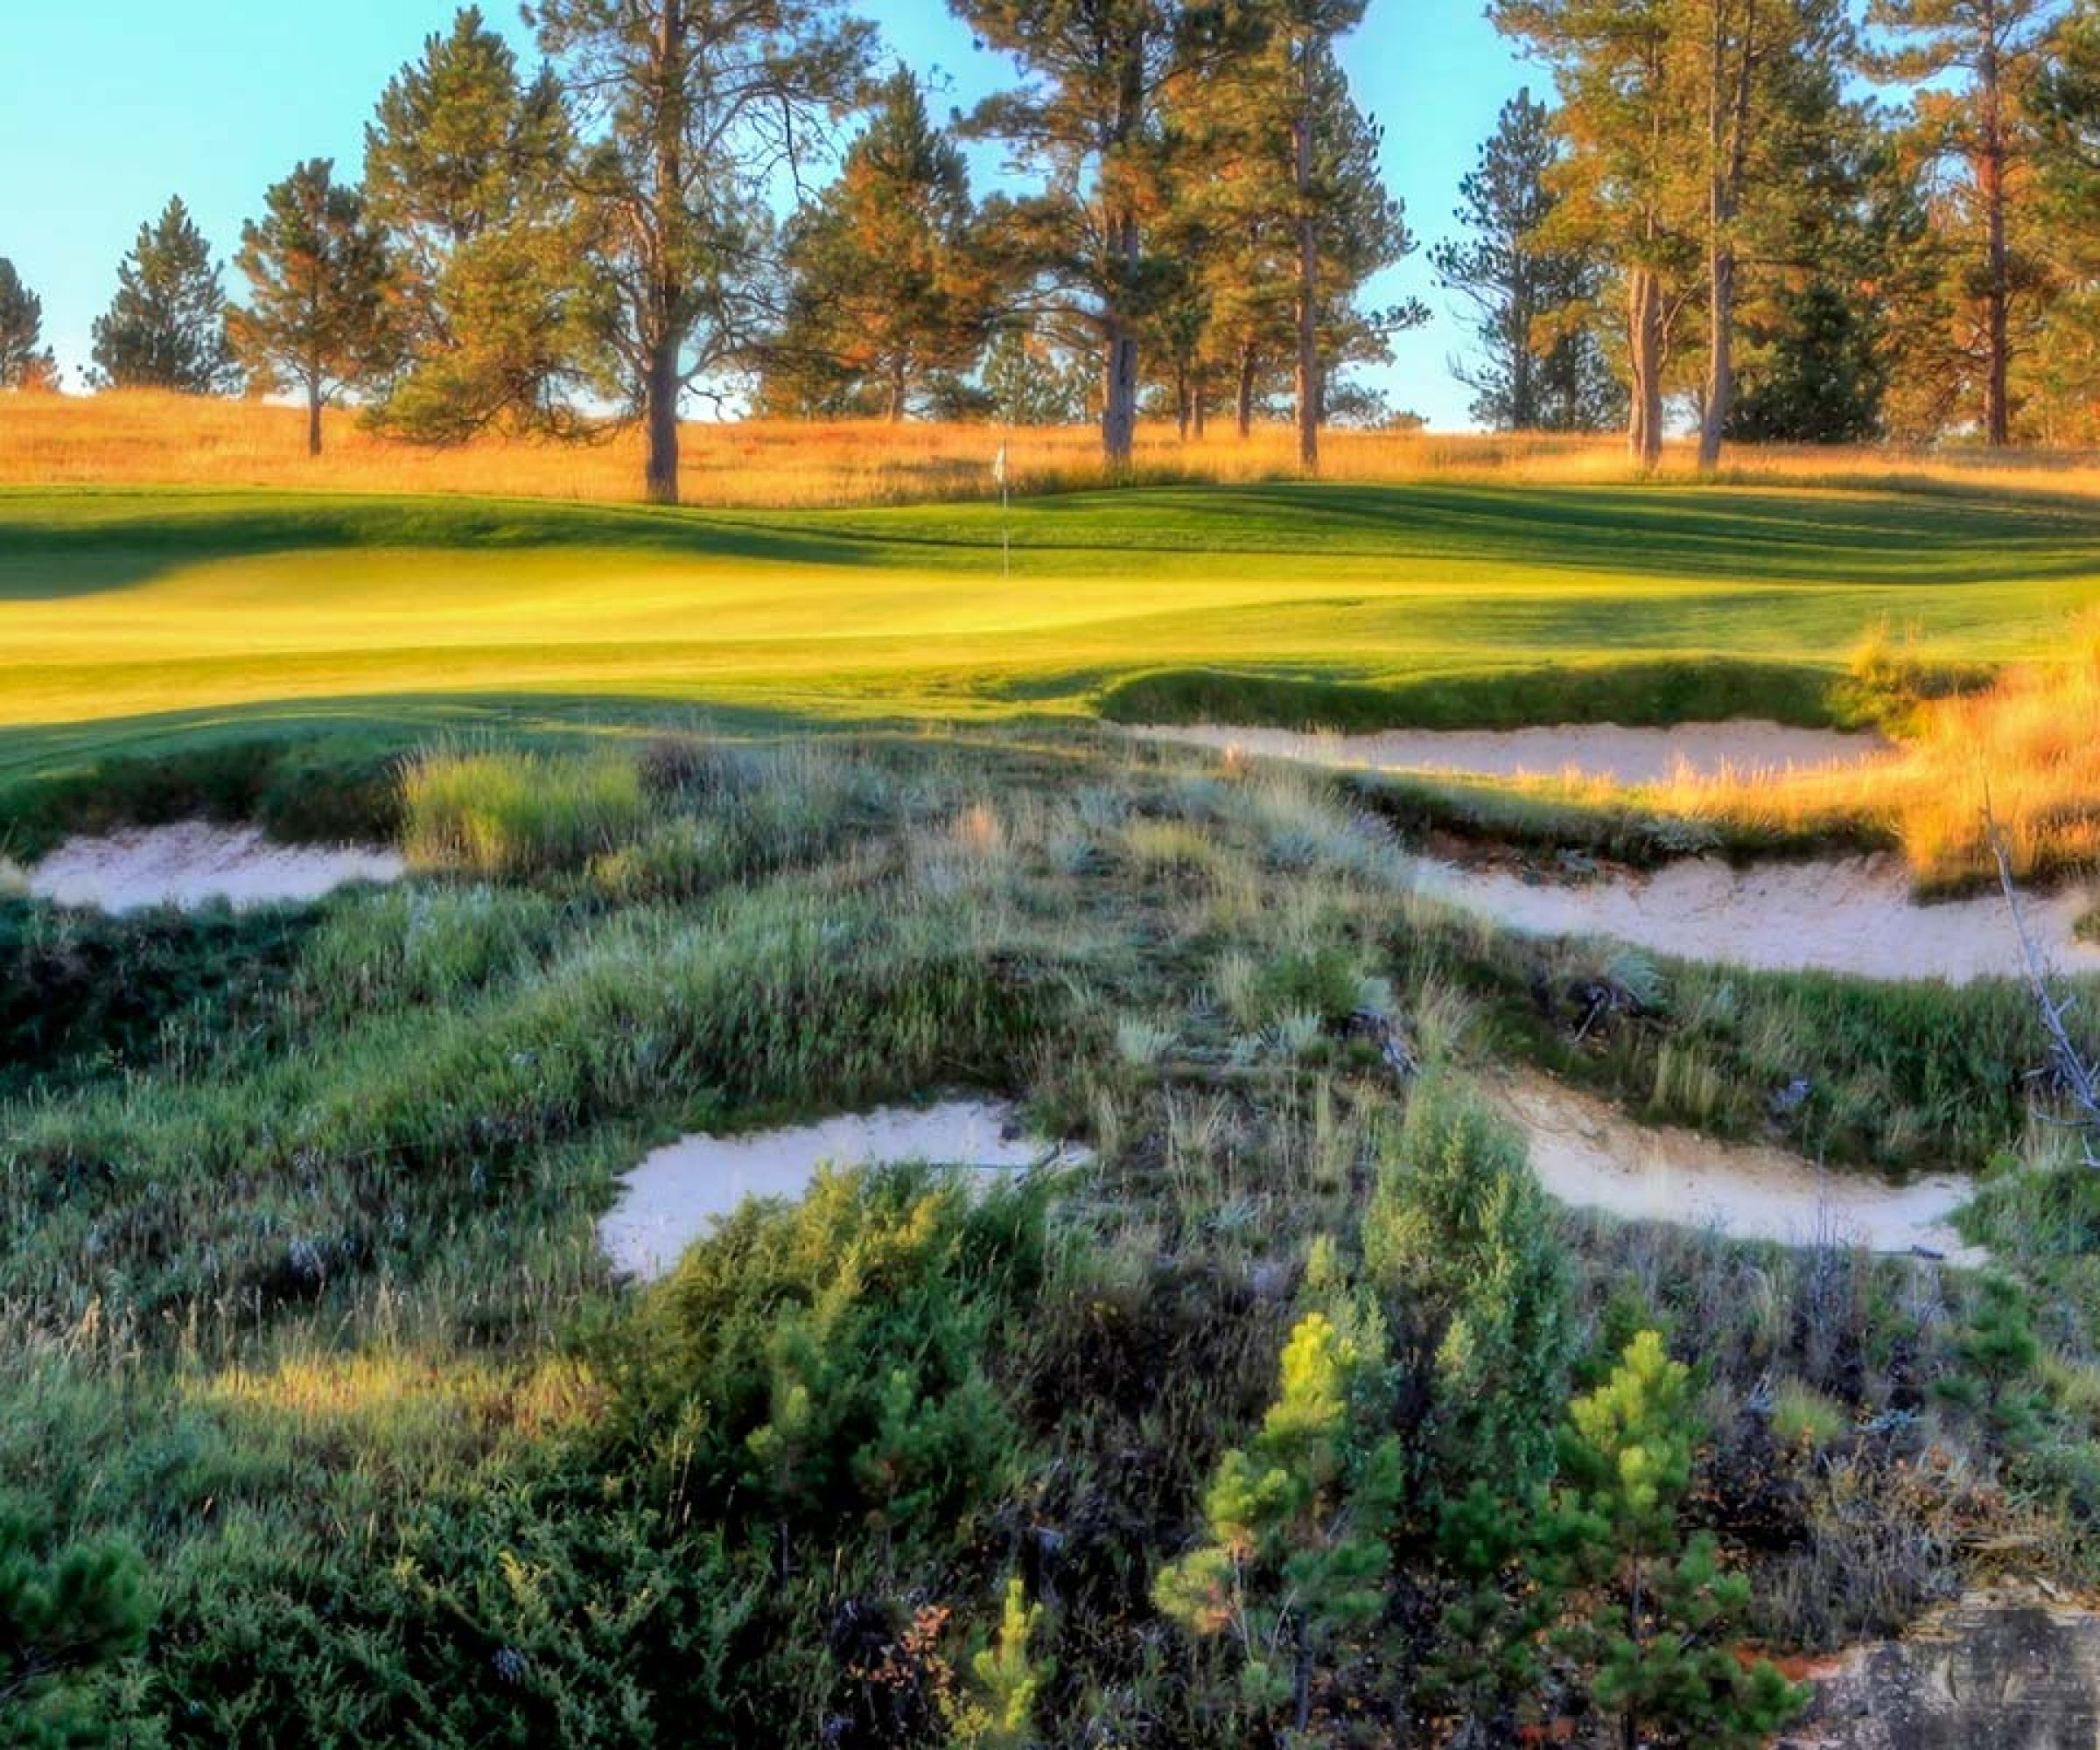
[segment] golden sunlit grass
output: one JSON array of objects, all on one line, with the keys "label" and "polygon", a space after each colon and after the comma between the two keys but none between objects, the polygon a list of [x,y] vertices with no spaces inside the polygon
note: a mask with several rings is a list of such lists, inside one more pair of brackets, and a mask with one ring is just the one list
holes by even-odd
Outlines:
[{"label": "golden sunlit grass", "polygon": [[1899,838],[1916,882],[1927,890],[1961,887],[1991,877],[1994,869],[1987,822],[1995,822],[2018,875],[2042,878],[2089,873],[2100,863],[2100,619],[2087,619],[2071,640],[2072,654],[2061,660],[2009,668],[1986,691],[1932,702],[1918,712],[1910,738],[1882,760],[1790,771],[1695,774],[1687,768],[1668,783],[1623,790],[1603,781],[1560,780],[1528,786],[1557,799],[1596,806],[1633,801],[1659,813],[1756,833],[1802,836],[1865,823]]},{"label": "golden sunlit grass", "polygon": [[264,1369],[234,1368],[211,1376],[198,1387],[199,1398],[225,1414],[259,1424],[256,1432],[290,1438],[304,1452],[385,1464],[390,1471],[436,1478],[502,1451],[535,1441],[591,1415],[602,1406],[606,1389],[573,1362],[550,1359],[522,1368],[382,1348],[351,1353],[301,1354]]},{"label": "golden sunlit grass", "polygon": [[[347,410],[327,416],[326,454],[315,460],[304,455],[304,413],[293,407],[127,390],[87,397],[0,393],[0,484],[242,486],[512,495],[617,501],[638,498],[643,458],[640,434],[630,429],[579,445],[490,436],[452,449],[419,446],[371,432]],[[981,424],[759,421],[686,425],[681,491],[690,504],[774,508],[957,499],[993,494],[992,457],[1007,442],[1014,487],[1024,492],[1086,486],[1102,480],[1097,433],[1090,427],[1000,429]],[[1323,439],[1324,474],[1334,480],[1378,484],[1440,479],[1544,484],[1608,484],[1637,479],[1616,436],[1333,431]],[[1995,457],[1981,453],[1770,447],[1730,451],[1724,479],[1820,486],[1882,486],[1910,480],[2100,495],[2100,456],[2080,452]],[[1297,477],[1295,432],[1279,424],[1240,439],[1228,424],[1185,443],[1168,424],[1143,427],[1136,457],[1139,479],[1248,482]],[[1665,455],[1664,476],[1688,479],[1695,472],[1690,447],[1676,444]]]}]

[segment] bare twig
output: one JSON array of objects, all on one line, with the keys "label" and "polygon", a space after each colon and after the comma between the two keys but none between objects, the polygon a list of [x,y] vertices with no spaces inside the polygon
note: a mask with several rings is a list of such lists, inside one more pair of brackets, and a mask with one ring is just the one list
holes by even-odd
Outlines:
[{"label": "bare twig", "polygon": [[2073,1111],[2073,1124],[2081,1133],[2083,1164],[2100,1171],[2100,1072],[2085,1058],[2069,1032],[2066,1018],[2075,1005],[2074,998],[2054,994],[2040,951],[2023,914],[2004,838],[1986,802],[1984,819],[1986,831],[2030,985],[2050,1042],[2054,1068]]}]

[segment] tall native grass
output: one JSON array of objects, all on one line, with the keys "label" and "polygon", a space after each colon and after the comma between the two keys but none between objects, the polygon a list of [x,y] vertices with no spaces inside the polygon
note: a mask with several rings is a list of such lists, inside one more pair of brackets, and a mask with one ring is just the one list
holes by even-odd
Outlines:
[{"label": "tall native grass", "polygon": [[[590,443],[565,444],[489,435],[449,448],[419,445],[374,432],[349,412],[330,416],[321,458],[307,457],[303,410],[269,403],[131,390],[80,397],[16,393],[0,396],[0,483],[296,486],[360,491],[457,493],[620,501],[641,496],[642,441],[634,429],[609,430]],[[997,494],[991,460],[1004,444],[1013,486],[1023,493],[1080,488],[1104,480],[1098,431],[1092,425],[1006,430],[986,423],[767,420],[688,424],[682,431],[681,496],[690,504],[780,507],[934,500]],[[1641,480],[1618,436],[1333,430],[1322,438],[1323,473],[1339,481],[1394,482],[1435,478],[1566,485]],[[1950,484],[2087,496],[2100,494],[2100,456],[2091,452],[1734,445],[1719,478],[1730,483],[1875,487]],[[1298,475],[1295,431],[1265,424],[1242,439],[1228,423],[1184,439],[1171,424],[1148,422],[1138,435],[1133,474],[1138,480],[1256,482]],[[1690,444],[1668,446],[1660,476],[1678,481],[1698,477]]]},{"label": "tall native grass", "polygon": [[[1685,766],[1660,784],[1628,785],[1574,773],[1516,780],[1476,796],[1454,789],[1452,802],[1501,831],[1524,824],[1508,813],[1530,804],[1544,811],[1535,831],[1579,826],[1578,816],[1628,815],[1642,823],[1626,836],[1654,850],[1674,845],[1681,851],[1827,841],[1899,844],[1914,882],[1922,892],[1962,891],[1995,878],[1992,823],[2003,841],[2016,877],[2044,880],[2090,873],[2100,862],[2100,619],[2086,619],[2073,632],[2064,657],[2008,668],[1989,687],[1922,699],[1905,714],[1905,738],[1879,755],[1816,766],[1696,772]],[[1872,648],[1855,661],[1856,672],[1880,660]]]},{"label": "tall native grass", "polygon": [[413,865],[427,869],[459,871],[490,878],[514,878],[573,870],[640,836],[649,815],[639,767],[631,752],[611,748],[578,754],[440,749],[420,756],[407,767],[402,778],[403,850]]}]

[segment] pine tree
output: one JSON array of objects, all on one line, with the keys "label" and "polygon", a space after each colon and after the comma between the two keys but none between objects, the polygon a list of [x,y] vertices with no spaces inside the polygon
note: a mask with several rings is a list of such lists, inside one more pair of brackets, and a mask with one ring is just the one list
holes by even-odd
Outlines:
[{"label": "pine tree", "polygon": [[11,261],[0,256],[0,389],[56,387],[57,366],[52,352],[41,346],[42,300],[24,284]]},{"label": "pine tree", "polygon": [[1493,23],[1554,68],[1568,153],[1553,180],[1564,195],[1540,241],[1547,248],[1593,250],[1614,262],[1625,298],[1624,354],[1630,390],[1628,435],[1629,454],[1642,467],[1656,466],[1661,456],[1666,368],[1679,317],[1697,286],[1699,242],[1681,189],[1688,118],[1705,112],[1685,88],[1675,0],[1489,0]]},{"label": "pine tree", "polygon": [[789,281],[787,321],[766,349],[766,402],[786,410],[833,412],[872,407],[893,422],[905,418],[914,395],[939,375],[968,373],[982,353],[994,304],[991,270],[977,236],[967,164],[956,144],[932,122],[918,78],[901,67],[883,85],[874,116],[846,152],[837,180],[789,223],[783,257]]},{"label": "pine tree", "polygon": [[1562,156],[1549,108],[1523,89],[1502,108],[1494,133],[1480,147],[1475,167],[1461,179],[1458,218],[1471,241],[1440,243],[1431,256],[1441,284],[1463,295],[1473,306],[1482,355],[1478,362],[1453,361],[1452,373],[1474,391],[1472,416],[1499,430],[1599,430],[1625,417],[1624,396],[1600,348],[1592,322],[1605,276],[1601,263],[1586,249],[1551,249],[1539,241],[1562,197],[1550,179]]},{"label": "pine tree", "polygon": [[1041,1633],[1044,1606],[1028,1603],[1024,1582],[1017,1576],[1009,1580],[1004,1596],[1000,1624],[990,1645],[978,1648],[970,1660],[975,1693],[952,1708],[948,1723],[953,1741],[971,1750],[1026,1750],[1036,1741],[1032,1723],[1037,1698],[1054,1670],[1049,1661],[1032,1653],[1031,1645]]},{"label": "pine tree", "polygon": [[2032,1444],[2040,1432],[2048,1397],[2034,1381],[2033,1371],[2040,1352],[2026,1298],[2014,1280],[1995,1272],[1984,1279],[1980,1298],[1954,1342],[1961,1367],[1936,1382],[1936,1396],[1975,1417],[1995,1438],[2007,1446]]},{"label": "pine tree", "polygon": [[527,84],[509,46],[471,6],[457,13],[450,34],[426,38],[422,55],[389,81],[366,130],[365,193],[371,219],[386,231],[398,282],[397,304],[406,358],[374,415],[381,424],[423,440],[460,441],[493,424],[560,433],[575,428],[575,396],[606,387],[600,331],[605,319],[603,296],[581,270],[582,218],[573,194],[573,142],[560,89],[546,68]]},{"label": "pine tree", "polygon": [[1746,1664],[1724,1643],[1749,1602],[1747,1580],[1722,1572],[1712,1534],[1684,1535],[1679,1511],[1690,1479],[1696,1425],[1687,1368],[1668,1357],[1658,1333],[1638,1333],[1607,1381],[1572,1405],[1561,1447],[1561,1474],[1544,1539],[1547,1579],[1586,1614],[1558,1635],[1559,1649],[1587,1674],[1595,1704],[1620,1718],[1625,1750],[1655,1740],[1714,1750],[1754,1750],[1798,1712],[1807,1696],[1764,1660]]},{"label": "pine tree", "polygon": [[249,302],[231,312],[229,326],[235,347],[256,382],[300,390],[308,409],[308,454],[321,453],[321,410],[346,390],[381,374],[393,358],[396,342],[388,309],[389,264],[387,251],[356,191],[334,183],[331,160],[307,160],[266,192],[264,217],[246,224],[236,263],[250,284]]},{"label": "pine tree", "polygon": [[680,401],[696,383],[749,364],[778,318],[776,235],[769,202],[780,178],[796,178],[856,102],[873,46],[872,26],[844,14],[833,0],[642,0],[615,7],[601,0],[542,0],[527,10],[542,52],[553,62],[583,136],[578,180],[588,214],[588,268],[609,294],[606,337],[647,438],[645,489],[652,501],[677,501]]},{"label": "pine tree", "polygon": [[1969,258],[1956,264],[1958,370],[1979,382],[1981,423],[1986,442],[2000,447],[2012,441],[2012,368],[2021,341],[2021,306],[2040,299],[2047,276],[2026,234],[2035,216],[2032,174],[2038,140],[2028,108],[2051,63],[2054,32],[2062,14],[2062,0],[1872,0],[1868,20],[1894,44],[1874,64],[1878,74],[1912,85],[1919,141],[1929,154],[1960,165],[1964,178],[1942,205],[1941,229],[1962,238]]},{"label": "pine tree", "polygon": [[1283,1353],[1279,1396],[1249,1447],[1227,1452],[1204,1494],[1205,1541],[1158,1575],[1153,1595],[1158,1607],[1197,1636],[1231,1635],[1241,1655],[1240,1688],[1249,1707],[1265,1718],[1285,1712],[1301,1732],[1310,1722],[1314,1672],[1382,1611],[1390,1556],[1388,1541],[1402,1492],[1402,1455],[1396,1436],[1381,1431],[1384,1360],[1374,1320],[1348,1329],[1316,1310],[1298,1320]]},{"label": "pine tree", "polygon": [[1161,116],[1174,88],[1208,77],[1244,45],[1225,8],[1184,0],[949,0],[950,9],[984,45],[1013,56],[1028,82],[980,105],[969,122],[971,133],[1007,140],[1018,162],[1045,173],[1046,192],[1012,205],[1008,218],[1018,256],[1060,298],[1065,326],[1091,333],[1102,357],[1102,452],[1111,467],[1126,467],[1132,455],[1141,378],[1140,346],[1156,270],[1147,235],[1161,208]]},{"label": "pine tree", "polygon": [[2052,444],[2092,443],[2100,434],[2100,3],[2076,0],[2059,31],[2053,53],[2038,77],[2029,108],[2038,131],[2038,204],[2062,279],[2029,370],[2030,399],[2041,440]]},{"label": "pine tree", "polygon": [[131,250],[118,268],[119,286],[108,311],[94,323],[92,354],[99,384],[113,388],[150,388],[206,395],[228,393],[238,386],[239,373],[227,334],[226,302],[219,270],[207,243],[178,197],[172,199],[156,220],[141,226]]},{"label": "pine tree", "polygon": [[1201,313],[1203,337],[1190,367],[1199,374],[1222,374],[1234,381],[1236,424],[1244,436],[1264,383],[1286,368],[1298,433],[1300,467],[1317,470],[1319,428],[1327,417],[1327,387],[1348,365],[1390,359],[1390,337],[1427,319],[1427,311],[1413,298],[1380,311],[1360,302],[1367,281],[1413,250],[1403,206],[1384,185],[1379,164],[1382,131],[1355,102],[1334,43],[1362,18],[1362,5],[1319,0],[1268,0],[1247,10],[1256,32],[1206,78],[1182,82],[1166,102],[1162,232],[1178,256],[1201,263],[1189,301]]},{"label": "pine tree", "polygon": [[1443,1078],[1427,1078],[1414,1089],[1396,1146],[1382,1163],[1362,1233],[1366,1273],[1382,1296],[1398,1341],[1403,1371],[1415,1382],[1407,1397],[1424,1407],[1427,1492],[1438,1500],[1461,1497],[1475,1480],[1489,1480],[1508,1501],[1522,1501],[1550,1475],[1555,1451],[1553,1424],[1565,1395],[1571,1349],[1566,1262],[1520,1137],[1466,1091]]},{"label": "pine tree", "polygon": [[1088,393],[1095,380],[1083,361],[1072,358],[1025,320],[1011,318],[1000,325],[987,354],[982,374],[986,389],[991,397],[993,416],[1003,423],[1018,426],[1050,426],[1078,424],[1088,416]]},{"label": "pine tree", "polygon": [[1772,304],[1773,327],[1752,337],[1759,361],[1731,411],[1730,436],[1751,442],[1839,444],[1868,443],[1881,435],[1880,409],[1888,378],[1880,347],[1881,326],[1867,301],[1848,295],[1830,280],[1816,278],[1800,289],[1780,292]]}]

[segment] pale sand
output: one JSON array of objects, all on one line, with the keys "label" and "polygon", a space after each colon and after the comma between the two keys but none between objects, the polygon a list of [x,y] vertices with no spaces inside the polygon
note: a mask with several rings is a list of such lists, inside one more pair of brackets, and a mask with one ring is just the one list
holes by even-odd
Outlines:
[{"label": "pale sand", "polygon": [[[1942,979],[1956,984],[1991,976],[2020,976],[2022,967],[2018,939],[2002,895],[1993,892],[1941,903],[1918,904],[1911,897],[1908,872],[1900,858],[1886,854],[1734,867],[1716,858],[1684,858],[1643,877],[1620,875],[1579,882],[1537,881],[1507,870],[1464,868],[1428,858],[1417,863],[1418,891],[1485,914],[1505,927],[1532,934],[1601,935],[1677,957],[1770,970],[1820,970],[1883,979]],[[2100,944],[2075,941],[2072,928],[2091,898],[2075,887],[2024,896],[2022,913],[2048,962],[2059,973],[2100,970]]]},{"label": "pale sand", "polygon": [[1981,1264],[1986,1254],[1962,1242],[1948,1219],[1971,1193],[1970,1182],[1958,1175],[1936,1175],[1895,1185],[1868,1176],[1824,1171],[1798,1155],[1771,1146],[1724,1144],[1682,1129],[1639,1125],[1602,1101],[1540,1075],[1508,1073],[1488,1082],[1491,1096],[1526,1133],[1532,1168],[1548,1194],[1570,1206],[1600,1209],[1624,1219],[1668,1222],[1746,1239],[1860,1246],[1882,1253],[1930,1252],[1965,1264]]},{"label": "pale sand", "polygon": [[647,1281],[666,1273],[693,1242],[750,1197],[794,1199],[803,1194],[820,1166],[850,1167],[878,1163],[920,1161],[938,1166],[1011,1171],[1082,1159],[1084,1152],[1014,1133],[1012,1109],[998,1102],[953,1101],[924,1109],[883,1108],[806,1125],[736,1137],[690,1136],[652,1152],[622,1179],[619,1203],[599,1223],[600,1245],[616,1270]]},{"label": "pale sand", "polygon": [[1700,778],[1856,764],[1893,753],[1893,746],[1879,735],[1790,727],[1759,718],[1628,728],[1611,724],[1558,725],[1502,731],[1394,731],[1357,735],[1231,725],[1148,725],[1132,731],[1141,737],[1259,756],[1285,758],[1328,766],[1499,777],[1577,775],[1630,785],[1661,782],[1684,773]]},{"label": "pale sand", "polygon": [[27,872],[30,894],[64,906],[122,913],[163,905],[190,908],[223,899],[237,907],[312,900],[349,883],[396,881],[405,872],[403,860],[393,850],[374,847],[289,846],[268,843],[257,829],[190,822],[68,840]]}]

